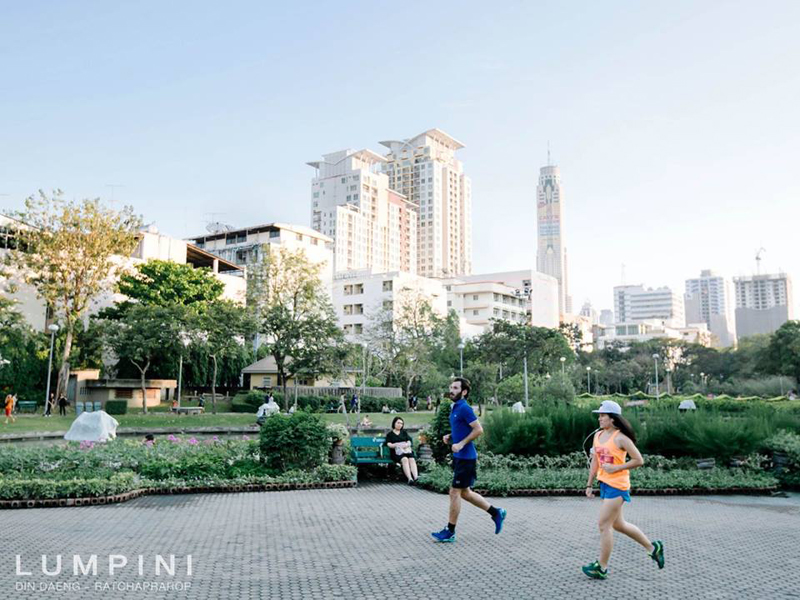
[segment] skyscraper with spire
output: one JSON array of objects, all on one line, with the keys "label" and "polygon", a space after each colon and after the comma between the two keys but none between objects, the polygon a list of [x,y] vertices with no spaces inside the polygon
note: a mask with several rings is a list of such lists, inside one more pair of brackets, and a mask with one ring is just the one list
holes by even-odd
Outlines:
[{"label": "skyscraper with spire", "polygon": [[551,164],[549,148],[548,149],[548,165],[540,168],[539,183],[537,187],[537,229],[538,239],[537,262],[537,270],[554,277],[558,280],[559,288],[559,312],[563,315],[572,313],[572,304],[568,289],[567,254],[563,236],[564,228],[564,199],[559,167]]}]

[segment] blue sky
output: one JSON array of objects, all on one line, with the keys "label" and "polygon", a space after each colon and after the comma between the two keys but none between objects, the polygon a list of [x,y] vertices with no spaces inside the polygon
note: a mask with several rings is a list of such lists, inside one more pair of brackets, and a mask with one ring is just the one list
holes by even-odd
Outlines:
[{"label": "blue sky", "polygon": [[473,183],[474,270],[518,269],[535,264],[535,183],[549,143],[565,184],[571,288],[577,308],[588,297],[598,309],[612,305],[611,287],[620,282],[624,263],[626,282],[683,287],[683,280],[708,267],[729,276],[753,272],[755,250],[765,246],[764,270],[786,269],[796,280],[795,304],[800,303],[800,254],[796,248],[800,198],[800,99],[800,2],[402,2],[275,3],[253,2],[0,2],[0,207],[17,208],[35,189],[61,187],[72,197],[97,196],[132,205],[165,233],[183,237],[200,233],[212,217],[239,226],[274,221],[308,224],[311,169],[305,162],[344,147],[381,149],[378,140],[408,137],[436,126],[467,144],[460,154]]}]

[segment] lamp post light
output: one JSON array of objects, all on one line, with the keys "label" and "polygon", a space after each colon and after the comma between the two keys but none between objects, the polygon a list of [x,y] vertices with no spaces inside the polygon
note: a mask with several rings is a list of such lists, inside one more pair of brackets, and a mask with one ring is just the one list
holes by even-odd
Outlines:
[{"label": "lamp post light", "polygon": [[460,342],[458,346],[460,358],[460,377],[463,377],[463,351],[465,347],[464,341]]},{"label": "lamp post light", "polygon": [[[183,355],[185,353],[181,350],[179,357],[179,365],[178,382],[177,397],[178,407],[181,407],[182,385]],[[191,342],[190,337],[185,333],[180,333],[180,339],[181,343],[186,350]]]},{"label": "lamp post light", "polygon": [[523,358],[524,374],[524,389],[525,403],[526,409],[529,405],[529,400],[528,379],[527,356],[527,352]]},{"label": "lamp post light", "polygon": [[587,366],[586,368],[587,376],[587,391],[590,395],[591,393],[591,382],[590,378],[591,372],[591,366]]},{"label": "lamp post light", "polygon": [[565,375],[565,367],[566,357],[561,356],[559,360],[560,360],[561,366],[561,371],[562,379],[564,379]]},{"label": "lamp post light", "polygon": [[705,390],[705,374],[706,373],[702,372],[700,374],[700,380],[701,384],[704,388],[704,392]]},{"label": "lamp post light", "polygon": [[47,328],[51,333],[51,341],[49,355],[49,361],[47,383],[46,387],[45,408],[46,413],[47,411],[47,404],[49,401],[50,392],[51,376],[53,356],[54,342],[54,337],[59,328],[57,324],[53,323]]},{"label": "lamp post light", "polygon": [[654,360],[655,370],[655,378],[656,396],[657,401],[660,395],[659,392],[658,368],[658,360],[659,356],[656,352],[651,356]]}]

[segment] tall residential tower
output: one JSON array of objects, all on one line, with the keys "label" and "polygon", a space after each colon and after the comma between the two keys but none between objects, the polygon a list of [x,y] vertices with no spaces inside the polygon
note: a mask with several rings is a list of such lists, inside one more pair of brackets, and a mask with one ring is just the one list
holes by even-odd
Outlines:
[{"label": "tall residential tower", "polygon": [[708,270],[702,270],[699,278],[687,279],[685,283],[685,308],[687,324],[705,322],[715,338],[714,345],[721,347],[728,347],[736,344],[733,297],[730,281]]},{"label": "tall residential tower", "polygon": [[462,162],[455,157],[456,151],[464,147],[462,143],[438,129],[431,129],[409,139],[384,141],[380,143],[389,149],[382,167],[389,179],[389,187],[403,195],[418,210],[417,239],[417,274],[427,277],[452,277],[471,274],[472,269],[471,181],[464,173]]},{"label": "tall residential tower", "polygon": [[539,183],[537,187],[538,246],[537,259],[537,270],[557,278],[559,285],[559,310],[562,315],[572,313],[571,299],[568,288],[567,257],[564,241],[564,200],[559,167],[548,165],[540,169]]}]

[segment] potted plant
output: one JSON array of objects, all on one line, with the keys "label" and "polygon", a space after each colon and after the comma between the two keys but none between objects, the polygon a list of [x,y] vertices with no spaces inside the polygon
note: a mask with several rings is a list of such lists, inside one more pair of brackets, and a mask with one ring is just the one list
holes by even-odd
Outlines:
[{"label": "potted plant", "polygon": [[332,445],[331,452],[331,460],[332,464],[344,464],[345,460],[344,451],[344,444],[345,440],[349,439],[349,431],[345,425],[337,423],[330,423],[327,427],[331,440]]},{"label": "potted plant", "polygon": [[428,433],[427,428],[422,428],[418,434],[418,442],[419,442],[417,451],[419,462],[428,462],[432,460],[432,451],[428,441]]}]

